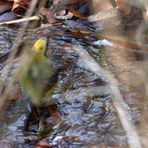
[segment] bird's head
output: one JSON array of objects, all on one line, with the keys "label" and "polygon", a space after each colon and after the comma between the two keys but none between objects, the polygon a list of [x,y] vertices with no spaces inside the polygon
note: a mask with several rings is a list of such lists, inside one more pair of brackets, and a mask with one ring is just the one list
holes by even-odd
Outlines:
[{"label": "bird's head", "polygon": [[38,39],[33,46],[32,50],[36,53],[40,54],[45,55],[46,50],[47,46],[46,48],[47,42],[47,40],[45,39]]}]

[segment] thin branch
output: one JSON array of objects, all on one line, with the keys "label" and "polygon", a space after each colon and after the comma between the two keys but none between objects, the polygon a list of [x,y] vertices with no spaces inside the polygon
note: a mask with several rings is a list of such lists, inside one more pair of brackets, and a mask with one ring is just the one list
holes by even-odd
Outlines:
[{"label": "thin branch", "polygon": [[[7,99],[7,94],[9,94],[9,90],[13,87],[13,83],[15,80],[16,79],[12,79],[10,83],[8,83],[4,92],[0,97],[1,97],[0,100],[0,111],[2,110],[3,106],[4,106]],[[29,23],[27,22],[25,26],[22,25],[21,27],[21,31],[19,32],[18,33],[17,37],[15,38],[14,43],[18,45],[22,40],[23,35],[24,37],[25,30],[27,27]],[[33,10],[34,11],[36,6],[38,2],[38,0],[32,0],[30,4],[30,6],[27,12],[26,13],[25,17],[29,17],[33,14]],[[18,50],[12,50],[12,51],[9,56],[7,60],[8,63],[8,61],[12,62],[13,61]],[[16,47],[16,45],[11,47],[13,48],[12,49]]]},{"label": "thin branch", "polygon": [[24,22],[32,21],[37,20],[41,20],[41,16],[31,16],[33,17],[28,17],[20,19],[9,21],[0,23],[0,25],[6,25],[19,23]]}]

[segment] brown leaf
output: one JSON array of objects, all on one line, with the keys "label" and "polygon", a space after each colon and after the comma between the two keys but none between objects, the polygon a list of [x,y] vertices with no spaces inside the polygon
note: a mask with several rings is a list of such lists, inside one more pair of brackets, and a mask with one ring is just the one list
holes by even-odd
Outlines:
[{"label": "brown leaf", "polygon": [[40,140],[36,145],[35,148],[50,148],[50,147],[46,139],[44,139]]},{"label": "brown leaf", "polygon": [[27,10],[27,9],[29,5],[29,0],[14,0],[13,7],[12,6],[12,11],[19,15],[24,15],[26,10]]},{"label": "brown leaf", "polygon": [[4,2],[6,3],[0,2],[0,14],[1,14],[9,10],[11,10],[12,6],[12,3],[10,3]]},{"label": "brown leaf", "polygon": [[66,0],[66,3],[69,4],[83,4],[87,2],[87,0]]},{"label": "brown leaf", "polygon": [[127,14],[129,14],[131,11],[131,6],[128,4],[129,3],[124,0],[116,0],[117,8]]},{"label": "brown leaf", "polygon": [[83,19],[86,18],[85,16],[79,13],[75,10],[73,9],[68,10],[74,15],[72,16],[76,16],[75,17]]},{"label": "brown leaf", "polygon": [[55,104],[51,105],[48,107],[48,112],[50,115],[51,116],[55,116],[53,115],[57,114],[57,105]]},{"label": "brown leaf", "polygon": [[55,21],[56,17],[55,19],[53,11],[50,10],[45,8],[41,8],[40,11],[41,15],[43,15],[44,16],[46,20],[44,21],[46,21],[50,24],[51,24]]}]

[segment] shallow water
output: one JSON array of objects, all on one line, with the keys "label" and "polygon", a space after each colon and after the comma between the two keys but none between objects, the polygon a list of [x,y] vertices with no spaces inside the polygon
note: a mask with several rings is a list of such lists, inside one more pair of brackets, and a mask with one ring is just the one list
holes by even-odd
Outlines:
[{"label": "shallow water", "polygon": [[[114,55],[114,50],[104,45],[99,46],[94,44],[93,42],[97,41],[96,33],[91,32],[88,28],[85,27],[85,32],[81,32],[83,28],[76,28],[75,32],[67,31],[65,25],[63,30],[57,27],[55,31],[60,32],[59,36],[52,37],[50,40],[50,45],[52,49],[54,67],[60,69],[58,84],[52,96],[53,99],[57,101],[57,111],[60,117],[50,116],[45,120],[52,125],[49,133],[47,133],[46,137],[50,145],[54,147],[86,148],[93,147],[128,147],[126,134],[121,124],[117,113],[113,103],[113,99],[110,93],[109,87],[107,82],[101,74],[96,74],[84,67],[87,67],[87,65],[84,66],[83,63],[79,62],[79,56],[73,48],[73,45],[81,45],[100,66],[117,76],[120,82],[121,78],[121,85],[119,88],[125,101],[124,105],[128,111],[131,117],[130,121],[138,126],[140,125],[140,122],[142,106],[141,100],[143,96],[137,95],[133,90],[133,86],[126,85],[125,80],[127,83],[128,78],[124,77],[119,78],[117,70],[125,70],[123,63],[125,64],[127,54],[123,52],[116,52],[118,55]],[[2,123],[0,130],[0,139],[7,139],[12,142],[12,146],[16,144],[19,147],[33,147],[37,140],[38,130],[38,124],[35,124],[32,128],[36,131],[24,133],[23,128],[26,115],[29,111],[27,106],[29,105],[27,100],[23,97],[21,100],[12,104],[6,113],[5,122]],[[122,58],[118,58],[121,54],[126,55]],[[127,64],[126,69],[130,68],[131,64]],[[140,85],[136,83],[137,87]]]}]

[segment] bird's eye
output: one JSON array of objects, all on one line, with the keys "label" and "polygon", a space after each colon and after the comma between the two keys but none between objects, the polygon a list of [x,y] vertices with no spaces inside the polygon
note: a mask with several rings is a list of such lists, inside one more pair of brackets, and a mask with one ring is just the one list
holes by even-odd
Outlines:
[{"label": "bird's eye", "polygon": [[43,50],[43,48],[41,46],[39,49],[39,52],[42,52]]}]

